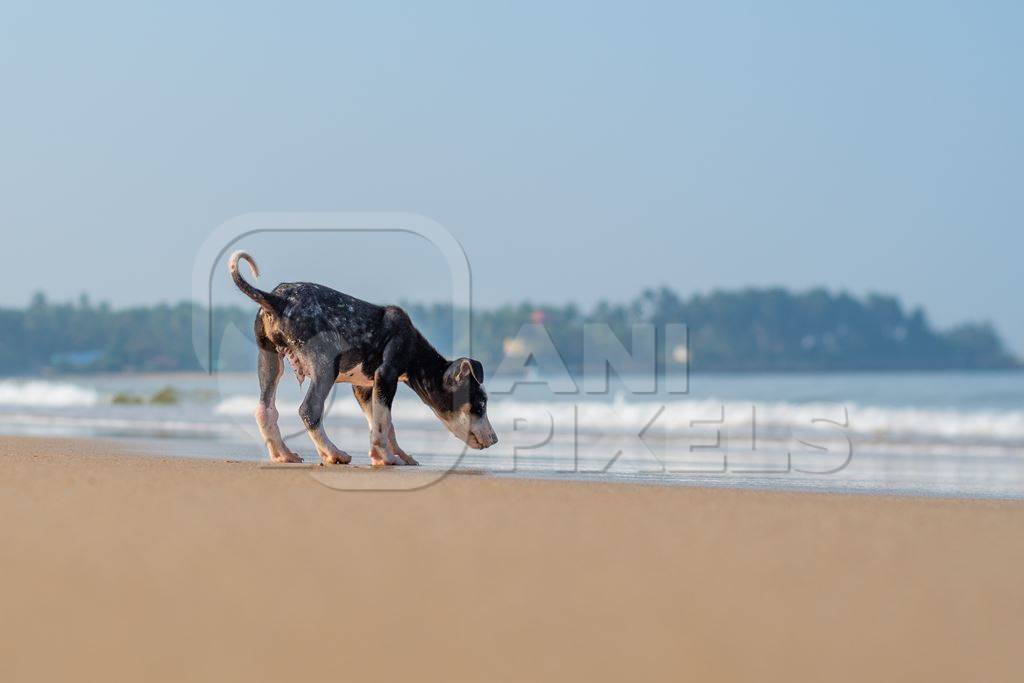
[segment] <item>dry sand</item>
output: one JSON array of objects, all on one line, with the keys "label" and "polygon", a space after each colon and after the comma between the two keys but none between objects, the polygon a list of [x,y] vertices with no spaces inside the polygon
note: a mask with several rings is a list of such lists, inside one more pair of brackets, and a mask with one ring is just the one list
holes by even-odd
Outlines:
[{"label": "dry sand", "polygon": [[[103,442],[3,438],[0,449],[0,680],[483,681],[594,680],[843,680],[1024,681],[1024,507],[1021,503],[775,493],[500,479],[488,476],[453,476],[420,492],[342,493],[317,484],[306,470],[266,470],[251,464],[128,455]],[[363,471],[352,477],[396,475]]]}]

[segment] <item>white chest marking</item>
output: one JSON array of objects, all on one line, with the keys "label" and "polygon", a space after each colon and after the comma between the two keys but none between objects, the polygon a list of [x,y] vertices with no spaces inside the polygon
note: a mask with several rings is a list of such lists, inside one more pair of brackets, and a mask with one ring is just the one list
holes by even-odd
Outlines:
[{"label": "white chest marking", "polygon": [[[372,387],[374,383],[373,378],[366,375],[363,371],[361,363],[348,370],[340,372],[336,379],[336,383],[349,383],[357,386]],[[405,373],[398,378],[400,382],[407,382],[408,378]]]},{"label": "white chest marking", "polygon": [[374,382],[372,377],[368,377],[363,371],[361,363],[348,370],[340,372],[335,382],[346,382],[354,385],[366,387],[372,387]]}]

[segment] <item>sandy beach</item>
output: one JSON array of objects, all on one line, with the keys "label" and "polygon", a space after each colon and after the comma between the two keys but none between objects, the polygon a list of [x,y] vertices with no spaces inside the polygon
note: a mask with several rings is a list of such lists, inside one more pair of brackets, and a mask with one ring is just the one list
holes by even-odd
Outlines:
[{"label": "sandy beach", "polygon": [[[375,680],[460,681],[593,680],[1020,680],[1024,667],[1019,641],[1024,629],[1024,503],[802,494],[455,476],[417,492],[337,492],[314,481],[309,470],[265,470],[252,463],[162,458],[129,453],[102,441],[2,438],[0,447],[0,680]],[[409,476],[406,472],[355,471],[346,477]]]}]

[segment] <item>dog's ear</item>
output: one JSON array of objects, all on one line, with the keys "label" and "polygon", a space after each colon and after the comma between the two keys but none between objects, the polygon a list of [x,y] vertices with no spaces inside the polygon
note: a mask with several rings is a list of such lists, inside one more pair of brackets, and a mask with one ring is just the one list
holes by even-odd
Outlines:
[{"label": "dog's ear", "polygon": [[444,376],[444,381],[446,385],[453,388],[459,386],[471,376],[475,378],[478,383],[482,383],[483,377],[483,367],[479,362],[469,358],[459,358],[449,364]]},{"label": "dog's ear", "polygon": [[473,375],[479,384],[484,384],[484,369],[482,364],[480,361],[473,359],[469,359],[471,366],[471,371]]}]

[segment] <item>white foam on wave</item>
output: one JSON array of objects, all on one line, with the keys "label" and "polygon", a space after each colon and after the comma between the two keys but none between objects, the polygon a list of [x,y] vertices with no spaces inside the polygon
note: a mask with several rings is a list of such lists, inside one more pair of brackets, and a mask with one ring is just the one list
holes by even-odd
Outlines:
[{"label": "white foam on wave", "polygon": [[30,428],[55,428],[88,433],[97,431],[108,432],[150,434],[165,433],[172,436],[189,435],[214,435],[229,434],[236,431],[233,423],[151,419],[141,418],[129,419],[97,416],[75,415],[52,415],[33,413],[0,413],[0,425]]},{"label": "white foam on wave", "polygon": [[[968,443],[974,441],[1024,443],[1024,411],[1012,410],[973,411],[949,409],[923,409],[908,407],[863,406],[855,404],[720,401],[716,400],[629,401],[618,395],[613,402],[523,401],[492,399],[488,410],[491,421],[496,427],[517,425],[516,430],[548,431],[554,423],[560,431],[567,424],[575,424],[579,430],[606,433],[636,433],[652,422],[649,433],[671,437],[693,434],[695,430],[715,429],[715,422],[721,420],[724,429],[747,429],[754,420],[758,433],[767,437],[831,425],[831,429],[843,429],[863,440],[889,442],[917,441]],[[405,400],[395,409],[396,418],[404,423],[433,422],[436,418],[428,408],[415,400]],[[215,409],[219,415],[252,415],[256,402],[252,396],[232,396],[222,401]],[[358,403],[346,396],[337,398],[330,411],[330,418],[363,419]],[[298,405],[278,404],[282,415],[297,410]]]},{"label": "white foam on wave", "polygon": [[[257,397],[236,395],[222,400],[215,408],[215,413],[224,416],[252,416],[257,406]],[[328,410],[329,417],[363,419],[363,413],[361,408],[354,398],[349,395],[344,397],[340,397],[329,405]],[[294,402],[277,400],[276,405],[282,415],[296,414],[300,405]],[[415,420],[419,417],[433,417],[429,410],[420,404],[426,414],[422,416],[418,415],[418,411],[412,410],[410,419]],[[404,418],[407,405],[403,404],[402,409]]]},{"label": "white foam on wave", "polygon": [[45,407],[92,406],[100,402],[100,397],[98,391],[68,383],[52,382],[41,380],[20,381],[16,380],[0,380],[0,405],[31,407],[32,406]]}]

